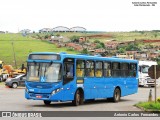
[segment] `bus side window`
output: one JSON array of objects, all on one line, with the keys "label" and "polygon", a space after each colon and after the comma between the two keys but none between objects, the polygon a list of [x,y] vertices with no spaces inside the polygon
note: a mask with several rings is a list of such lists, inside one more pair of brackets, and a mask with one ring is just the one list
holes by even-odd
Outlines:
[{"label": "bus side window", "polygon": [[68,78],[72,78],[73,76],[73,64],[66,64],[66,74]]},{"label": "bus side window", "polygon": [[111,63],[107,62],[104,62],[104,76],[106,77],[110,77],[111,75]]},{"label": "bus side window", "polygon": [[130,77],[136,77],[136,71],[137,67],[136,64],[132,63],[130,65]]},{"label": "bus side window", "polygon": [[129,75],[129,64],[127,63],[121,63],[121,76],[124,77],[128,77]]},{"label": "bus side window", "polygon": [[84,61],[82,60],[77,60],[76,67],[76,76],[79,77],[84,77]]},{"label": "bus side window", "polygon": [[102,62],[96,62],[96,66],[95,64],[96,68],[95,75],[97,77],[102,77],[103,73],[102,69],[103,71]]},{"label": "bus side window", "polygon": [[63,84],[65,84],[73,80],[74,76],[74,59],[70,58],[66,58],[65,60],[64,58],[64,66],[63,77],[64,81]]},{"label": "bus side window", "polygon": [[115,77],[120,77],[121,75],[120,67],[120,63],[118,62],[113,62],[112,65],[112,76]]},{"label": "bus side window", "polygon": [[86,61],[86,76],[90,77],[94,77],[94,61]]}]

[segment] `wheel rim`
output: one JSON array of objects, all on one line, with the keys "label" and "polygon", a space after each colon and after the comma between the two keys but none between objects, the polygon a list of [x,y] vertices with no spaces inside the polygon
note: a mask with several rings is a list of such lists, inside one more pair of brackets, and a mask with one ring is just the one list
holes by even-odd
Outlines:
[{"label": "wheel rim", "polygon": [[15,82],[13,85],[13,88],[17,88],[17,84]]},{"label": "wheel rim", "polygon": [[118,89],[115,91],[115,100],[118,101],[119,101],[120,95],[120,93]]},{"label": "wheel rim", "polygon": [[79,91],[77,91],[76,98],[76,104],[79,105],[80,101],[80,95]]}]

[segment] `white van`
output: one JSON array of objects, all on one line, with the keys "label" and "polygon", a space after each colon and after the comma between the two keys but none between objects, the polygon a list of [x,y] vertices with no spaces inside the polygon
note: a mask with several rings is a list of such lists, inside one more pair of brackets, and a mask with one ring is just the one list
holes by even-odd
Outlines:
[{"label": "white van", "polygon": [[143,87],[144,86],[150,86],[148,87],[153,86],[155,86],[155,80],[150,78],[148,74],[148,69],[153,65],[157,65],[157,62],[155,61],[139,61],[139,86]]}]

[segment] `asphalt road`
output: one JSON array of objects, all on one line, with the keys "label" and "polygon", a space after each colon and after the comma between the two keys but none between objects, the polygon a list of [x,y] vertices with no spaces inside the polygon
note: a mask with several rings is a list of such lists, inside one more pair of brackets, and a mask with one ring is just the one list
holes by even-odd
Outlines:
[{"label": "asphalt road", "polygon": [[[153,100],[154,98],[154,88],[149,88],[145,87],[143,88],[139,88],[138,93],[131,95],[123,97],[122,97],[120,102],[116,103],[108,102],[105,100],[97,100],[93,102],[85,102],[84,105],[77,106],[73,106],[70,102],[61,103],[63,102],[56,102],[50,103],[52,104],[48,106],[44,105],[43,101],[27,100],[24,96],[24,88],[21,87],[21,88],[14,89],[5,87],[4,85],[0,85],[0,111],[141,111],[140,109],[135,107],[134,104],[135,104],[141,101],[147,101],[148,99],[150,89],[152,89]],[[160,98],[160,86],[158,86],[157,89],[157,96],[159,96]]]}]

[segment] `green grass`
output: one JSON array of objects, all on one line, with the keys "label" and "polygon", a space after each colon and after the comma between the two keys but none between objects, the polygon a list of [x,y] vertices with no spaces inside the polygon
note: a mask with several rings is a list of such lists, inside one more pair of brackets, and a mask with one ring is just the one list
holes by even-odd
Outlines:
[{"label": "green grass", "polygon": [[27,57],[29,53],[34,52],[64,52],[71,53],[75,54],[79,52],[71,51],[67,51],[67,48],[58,48],[53,44],[52,44],[47,41],[37,40],[30,37],[24,37],[20,34],[0,34],[0,60],[2,60],[5,64],[9,64],[13,66],[14,66],[14,60],[13,51],[12,42],[13,44],[15,53],[17,64],[20,67],[22,63],[26,63]]},{"label": "green grass", "polygon": [[6,84],[4,82],[0,82],[0,86]]},{"label": "green grass", "polygon": [[[155,39],[160,39],[160,33],[158,32],[142,32],[144,33],[136,32],[114,32],[109,34],[112,34],[115,40],[120,41],[134,40],[137,39],[135,40],[148,39],[146,40],[151,39],[157,40]],[[156,33],[157,36],[155,36]]]},{"label": "green grass", "polygon": [[155,102],[157,103],[153,102],[141,102],[137,104],[136,105],[136,106],[142,108],[146,111],[160,111],[160,102]]}]

